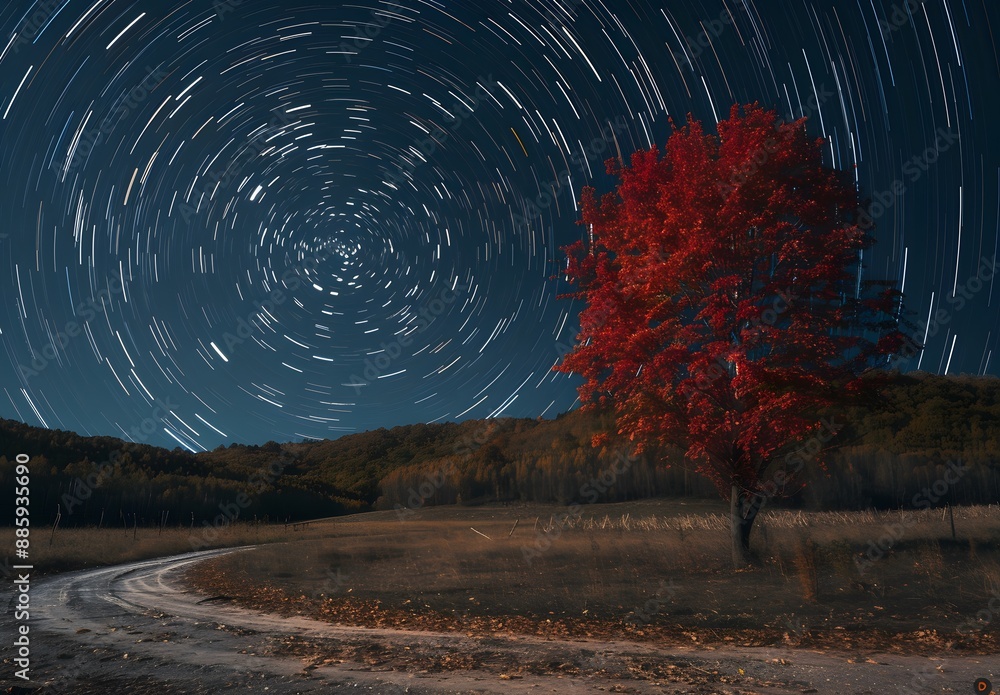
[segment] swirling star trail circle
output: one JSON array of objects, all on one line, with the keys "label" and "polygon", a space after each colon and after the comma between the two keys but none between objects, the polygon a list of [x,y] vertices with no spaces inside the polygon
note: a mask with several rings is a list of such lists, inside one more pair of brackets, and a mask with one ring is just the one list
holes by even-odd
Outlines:
[{"label": "swirling star trail circle", "polygon": [[3,171],[0,264],[6,302],[0,316],[2,416],[40,425],[199,451],[222,443],[317,438],[396,424],[504,416],[551,416],[574,407],[576,379],[549,371],[573,340],[578,305],[560,299],[559,248],[579,237],[577,201],[583,186],[611,187],[602,161],[667,141],[671,118],[681,124],[689,113],[712,125],[736,103],[759,101],[790,119],[807,115],[831,165],[853,172],[859,186],[884,207],[865,273],[902,282],[915,318],[932,317],[919,367],[936,373],[995,373],[1000,291],[991,279],[1000,225],[1000,159],[992,126],[1000,84],[995,28],[1000,10],[992,0],[865,0],[808,2],[593,0],[400,0],[344,4],[233,0],[170,3],[115,0],[43,0],[8,4],[0,13],[0,162]]}]

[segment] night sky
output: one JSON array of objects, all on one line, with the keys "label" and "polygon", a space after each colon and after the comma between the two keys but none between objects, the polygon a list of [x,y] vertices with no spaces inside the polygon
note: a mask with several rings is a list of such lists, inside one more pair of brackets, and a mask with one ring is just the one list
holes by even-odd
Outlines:
[{"label": "night sky", "polygon": [[827,138],[826,163],[853,172],[862,190],[875,196],[878,246],[865,256],[866,277],[899,280],[926,351],[902,367],[942,373],[997,374],[1000,296],[991,275],[1000,225],[1000,153],[995,129],[1000,83],[995,34],[1000,31],[1000,5],[993,0],[660,1],[632,0],[401,0],[344,4],[246,0],[166,3],[117,0],[10,2],[0,12],[0,275],[4,300],[0,318],[0,416],[38,425],[199,451],[227,443],[301,440],[407,423],[507,416],[550,417],[575,407],[578,378],[549,371],[572,342],[579,305],[555,296],[570,289],[556,275],[563,246],[580,237],[577,205],[582,185],[610,188],[602,161],[667,141],[670,117],[682,123],[690,111],[710,127],[736,103],[759,101],[789,119],[808,115],[811,133]]}]

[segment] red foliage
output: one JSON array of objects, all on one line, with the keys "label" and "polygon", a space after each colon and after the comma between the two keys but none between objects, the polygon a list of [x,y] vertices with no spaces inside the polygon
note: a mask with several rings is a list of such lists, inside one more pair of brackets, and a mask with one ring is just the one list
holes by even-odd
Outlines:
[{"label": "red foliage", "polygon": [[818,412],[845,394],[859,393],[862,374],[885,361],[903,343],[894,316],[901,297],[888,282],[858,282],[862,254],[875,240],[861,224],[859,195],[848,175],[822,165],[821,141],[808,138],[803,121],[782,124],[775,113],[754,105],[733,108],[728,120],[718,123],[718,136],[705,133],[697,120],[673,131],[662,158],[657,149],[633,153],[629,169],[609,159],[607,171],[621,178],[616,192],[597,200],[591,187],[582,192],[582,223],[591,229],[590,240],[567,247],[567,276],[578,288],[568,296],[585,300],[577,346],[555,369],[584,376],[580,396],[585,405],[614,407],[619,434],[626,435],[639,450],[650,443],[686,445],[688,455],[727,498],[734,482],[745,493],[756,493],[764,471],[780,452],[819,429]]}]

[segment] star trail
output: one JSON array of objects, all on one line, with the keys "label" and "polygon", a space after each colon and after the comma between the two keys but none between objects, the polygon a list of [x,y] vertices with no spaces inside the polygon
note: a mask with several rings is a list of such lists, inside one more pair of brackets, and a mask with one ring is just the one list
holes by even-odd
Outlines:
[{"label": "star trail", "polygon": [[577,378],[550,371],[572,343],[579,306],[561,299],[560,248],[580,237],[577,203],[583,186],[610,189],[603,161],[666,142],[673,121],[683,124],[689,112],[711,126],[735,103],[759,102],[790,119],[808,116],[810,132],[825,139],[827,164],[852,172],[859,187],[872,198],[878,245],[864,260],[866,276],[896,279],[927,349],[903,367],[945,374],[996,374],[999,290],[993,280],[1000,228],[1000,155],[992,125],[1000,91],[1000,66],[994,37],[1000,9],[992,0],[827,0],[820,2],[589,0],[309,3],[239,0],[165,3],[116,0],[13,2],[0,11],[0,210],[0,269],[5,301],[0,317],[0,415],[33,424],[199,451],[233,441],[252,443],[319,438],[397,424],[505,416],[550,417],[575,407]]}]

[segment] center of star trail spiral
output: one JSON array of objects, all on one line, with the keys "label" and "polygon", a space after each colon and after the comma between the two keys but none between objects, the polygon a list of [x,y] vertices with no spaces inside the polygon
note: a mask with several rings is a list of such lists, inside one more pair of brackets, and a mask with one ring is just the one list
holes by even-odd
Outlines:
[{"label": "center of star trail spiral", "polygon": [[558,277],[562,246],[580,237],[578,202],[583,185],[611,188],[603,161],[658,144],[690,113],[712,125],[736,102],[759,101],[790,119],[808,115],[810,132],[825,139],[828,164],[850,171],[880,207],[877,248],[864,259],[868,274],[904,282],[908,307],[927,324],[920,368],[941,373],[991,373],[997,331],[992,269],[1000,226],[1000,156],[988,126],[997,99],[996,4],[968,0],[798,4],[728,0],[707,3],[579,0],[440,2],[435,0],[310,4],[244,0],[191,3],[45,0],[8,4],[0,13],[0,156],[5,176],[0,254],[6,302],[0,315],[2,416],[40,425],[199,450],[223,443],[318,438],[394,424],[502,416],[551,416],[576,406],[576,378],[549,371],[573,342],[579,305],[555,297],[568,289]]}]

